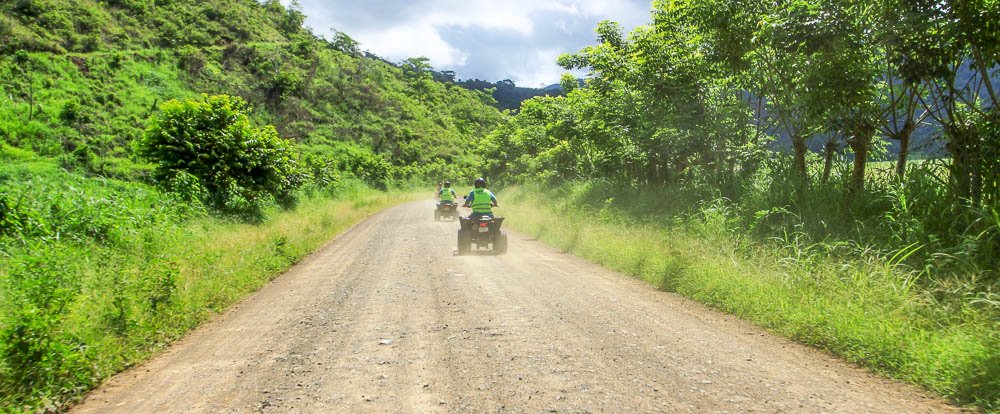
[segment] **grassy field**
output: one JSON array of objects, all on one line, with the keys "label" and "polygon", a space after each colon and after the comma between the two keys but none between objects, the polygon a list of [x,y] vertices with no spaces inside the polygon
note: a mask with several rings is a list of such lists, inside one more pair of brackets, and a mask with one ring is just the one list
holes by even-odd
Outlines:
[{"label": "grassy field", "polygon": [[917,283],[918,272],[899,264],[901,257],[884,257],[871,252],[846,259],[835,253],[837,245],[801,244],[793,236],[768,243],[742,236],[733,226],[723,205],[704,204],[697,215],[687,218],[660,218],[637,220],[612,208],[592,208],[578,200],[578,189],[571,187],[556,189],[562,202],[555,206],[548,202],[553,192],[529,188],[508,189],[502,193],[504,214],[513,228],[609,268],[635,276],[663,290],[672,291],[764,326],[777,333],[826,350],[887,375],[919,384],[963,404],[973,404],[991,411],[1000,407],[1000,320],[996,304],[989,298],[954,301],[941,291],[929,290]]},{"label": "grassy field", "polygon": [[66,172],[44,160],[23,160],[0,167],[0,257],[0,386],[0,412],[43,411],[57,410],[116,372],[140,362],[196,326],[255,291],[340,232],[374,212],[399,202],[417,199],[421,194],[404,192],[376,192],[361,186],[346,185],[333,197],[305,197],[293,211],[271,211],[267,220],[260,225],[243,224],[184,209],[166,196],[142,184],[84,177]]}]

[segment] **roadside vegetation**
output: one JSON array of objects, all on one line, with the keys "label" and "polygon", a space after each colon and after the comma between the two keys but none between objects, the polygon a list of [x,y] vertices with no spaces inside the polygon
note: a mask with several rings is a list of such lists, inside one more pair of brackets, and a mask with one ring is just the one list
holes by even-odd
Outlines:
[{"label": "roadside vegetation", "polygon": [[[266,209],[267,220],[254,223],[219,216],[151,186],[112,179],[89,178],[66,172],[54,163],[31,159],[15,161],[5,157],[0,170],[0,188],[5,196],[3,229],[8,232],[0,241],[0,316],[0,411],[57,411],[109,376],[138,362],[260,287],[343,230],[376,211],[416,196],[396,191],[376,191],[358,180],[342,184],[333,194],[303,193],[295,209],[283,212],[276,207]],[[11,225],[19,233],[10,235]]]},{"label": "roadside vegetation", "polygon": [[[539,97],[523,102],[521,110],[480,144],[492,182],[517,189],[504,197],[511,225],[595,261],[733,313],[886,374],[921,384],[959,403],[1000,410],[1000,250],[1000,109],[997,92],[1000,43],[994,22],[1000,21],[1000,6],[995,2],[799,1],[775,3],[685,0],[653,2],[651,24],[625,34],[614,21],[599,24],[596,43],[558,60],[565,68],[591,71],[585,86],[577,89],[573,75],[564,76],[565,97]],[[935,150],[911,163],[910,145],[918,135]]]}]

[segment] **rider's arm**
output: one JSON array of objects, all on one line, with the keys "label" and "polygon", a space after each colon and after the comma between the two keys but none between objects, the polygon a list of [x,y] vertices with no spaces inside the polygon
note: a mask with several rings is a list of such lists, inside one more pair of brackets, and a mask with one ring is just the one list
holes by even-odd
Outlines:
[{"label": "rider's arm", "polygon": [[463,206],[467,207],[471,206],[471,204],[473,200],[474,195],[474,191],[470,191],[470,192],[466,197]]}]

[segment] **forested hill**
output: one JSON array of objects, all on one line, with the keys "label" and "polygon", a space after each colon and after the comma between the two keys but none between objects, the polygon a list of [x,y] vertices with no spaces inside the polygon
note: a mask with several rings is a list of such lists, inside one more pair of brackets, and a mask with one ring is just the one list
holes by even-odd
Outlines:
[{"label": "forested hill", "polygon": [[295,141],[305,162],[316,167],[333,163],[379,185],[389,177],[455,176],[478,162],[467,155],[476,138],[490,131],[502,118],[492,98],[485,94],[434,81],[428,67],[397,67],[361,54],[351,37],[341,34],[329,42],[316,36],[303,26],[305,16],[298,10],[283,7],[279,1],[230,0],[186,1],[160,0],[59,1],[43,0],[0,2],[0,92],[0,143],[47,157],[63,156],[65,165],[78,171],[128,179],[142,177],[150,166],[136,154],[131,144],[142,135],[148,120],[163,102],[177,98],[197,98],[201,93],[236,95],[250,102],[256,123],[275,125],[280,136]]},{"label": "forested hill", "polygon": [[528,99],[539,96],[560,96],[564,94],[560,87],[549,87],[541,89],[521,87],[517,86],[514,82],[508,79],[503,80],[493,83],[487,81],[476,79],[461,80],[457,82],[458,85],[471,90],[484,91],[491,89],[493,98],[497,100],[500,109],[519,110],[522,102]]}]

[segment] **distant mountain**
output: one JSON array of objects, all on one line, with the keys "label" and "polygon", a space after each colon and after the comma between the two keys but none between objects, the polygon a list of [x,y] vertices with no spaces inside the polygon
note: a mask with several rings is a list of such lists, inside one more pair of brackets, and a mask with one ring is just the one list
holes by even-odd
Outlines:
[{"label": "distant mountain", "polygon": [[540,89],[534,88],[518,87],[512,80],[508,79],[502,80],[495,83],[477,79],[455,81],[456,84],[466,89],[483,91],[493,88],[492,96],[498,103],[499,108],[504,109],[516,110],[520,108],[521,103],[526,100],[538,96],[558,96],[563,94],[561,88],[552,89],[548,87]]},{"label": "distant mountain", "polygon": [[[542,90],[551,91],[558,91],[561,93],[563,90],[561,84],[557,83],[556,84],[552,84],[542,88]],[[584,87],[585,85],[585,80],[580,78],[577,78],[578,86],[580,87]]]}]

